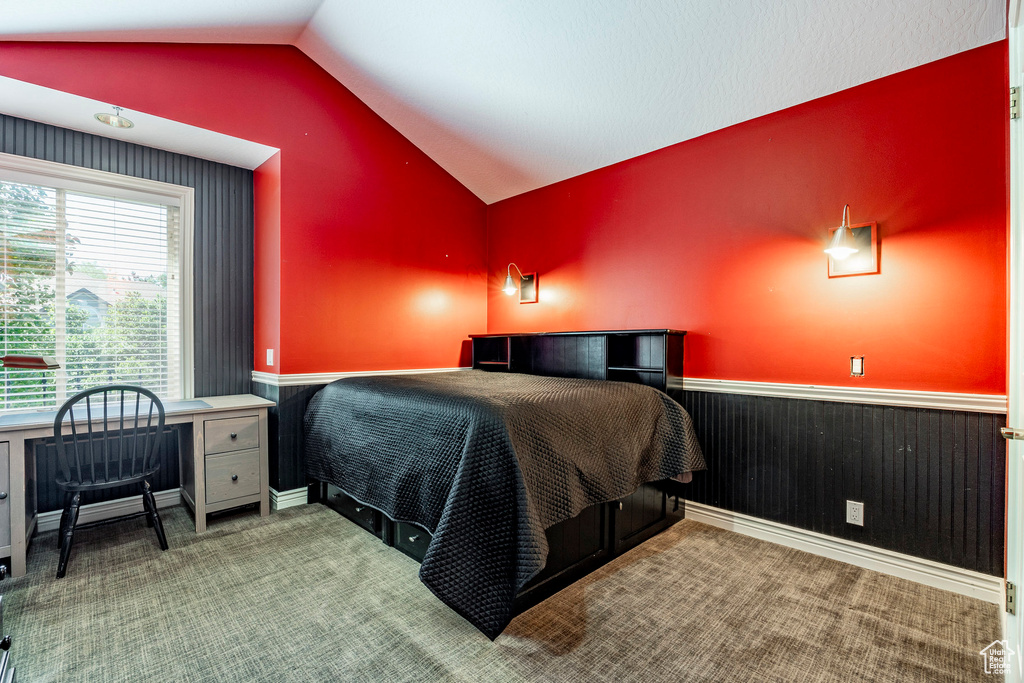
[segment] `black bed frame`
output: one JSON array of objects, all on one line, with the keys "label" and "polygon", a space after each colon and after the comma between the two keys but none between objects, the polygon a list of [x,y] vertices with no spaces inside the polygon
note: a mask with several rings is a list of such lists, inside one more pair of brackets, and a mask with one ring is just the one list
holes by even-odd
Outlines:
[{"label": "black bed frame", "polygon": [[[682,402],[683,331],[663,329],[492,335],[472,335],[474,369],[632,382],[656,387]],[[591,506],[578,515],[546,530],[549,552],[545,568],[516,596],[515,613],[521,613],[626,551],[647,540],[684,517],[684,503],[679,497],[681,484],[670,480],[647,484],[621,500]],[[393,521],[381,512],[355,500],[333,485],[322,481],[310,489],[318,494],[319,500],[369,532],[418,561],[422,562],[431,534],[414,524]]]}]

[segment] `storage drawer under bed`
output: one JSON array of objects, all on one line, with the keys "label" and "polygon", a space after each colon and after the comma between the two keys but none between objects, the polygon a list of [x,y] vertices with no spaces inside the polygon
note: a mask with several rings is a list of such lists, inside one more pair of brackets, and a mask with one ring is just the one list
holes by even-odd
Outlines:
[{"label": "storage drawer under bed", "polygon": [[336,486],[328,484],[325,498],[323,502],[343,516],[374,535],[381,536],[382,532],[382,514],[374,508],[359,502],[349,496]]},{"label": "storage drawer under bed", "polygon": [[418,526],[410,523],[400,522],[395,522],[393,543],[395,547],[407,555],[420,562],[424,559],[427,548],[432,538],[430,534]]}]

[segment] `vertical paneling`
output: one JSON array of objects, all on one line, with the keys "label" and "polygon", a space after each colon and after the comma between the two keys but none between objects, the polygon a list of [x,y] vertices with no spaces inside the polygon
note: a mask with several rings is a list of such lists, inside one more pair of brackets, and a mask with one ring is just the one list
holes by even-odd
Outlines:
[{"label": "vertical paneling", "polygon": [[251,389],[250,375],[253,365],[253,216],[252,171],[30,121],[0,114],[0,152],[187,186],[195,188],[194,277],[195,307],[195,395],[202,396],[249,393]]},{"label": "vertical paneling", "polygon": [[[38,512],[45,512],[63,509],[63,502],[60,492],[54,484],[59,472],[59,467],[54,439],[35,439],[29,447],[35,449]],[[177,489],[179,485],[179,470],[177,457],[178,433],[174,428],[165,430],[164,437],[161,441],[159,457],[160,467],[151,481],[154,490],[159,491]],[[88,491],[83,493],[83,504],[88,504],[138,495],[142,492],[139,485],[128,485],[109,490],[97,491]]]},{"label": "vertical paneling", "polygon": [[304,416],[306,407],[314,394],[325,385],[324,384],[279,387],[253,382],[253,392],[260,396],[275,401],[276,405],[268,410],[269,423],[268,430],[271,445],[269,467],[270,486],[278,491],[286,491],[306,486],[303,451],[304,447]]},{"label": "vertical paneling", "polygon": [[[253,218],[252,171],[0,114],[0,152],[187,186],[195,188],[194,259],[194,385],[196,397],[250,392],[253,361]],[[54,481],[55,456],[53,447],[40,451],[38,484],[41,511],[60,508]],[[157,477],[156,490],[178,487],[177,439],[169,439],[164,450],[165,461]],[[104,500],[135,494],[118,490],[105,493]]]},{"label": "vertical paneling", "polygon": [[[1003,573],[1004,491],[1003,473],[1005,449],[998,429],[1006,423],[1003,415],[685,391],[683,402],[692,417],[709,469],[695,475],[686,497],[701,503],[1001,577]],[[865,502],[865,524],[863,528],[845,523],[845,500]]]}]

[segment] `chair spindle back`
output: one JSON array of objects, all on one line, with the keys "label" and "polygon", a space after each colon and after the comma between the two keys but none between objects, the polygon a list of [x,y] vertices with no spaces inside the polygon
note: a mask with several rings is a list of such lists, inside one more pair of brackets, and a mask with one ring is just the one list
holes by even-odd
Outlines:
[{"label": "chair spindle back", "polygon": [[[109,385],[80,392],[66,401],[54,419],[57,452],[64,483],[91,485],[131,479],[158,469],[159,446],[164,427],[164,408],[158,397],[146,388],[128,385]],[[70,438],[60,436],[65,418],[70,420]]]}]

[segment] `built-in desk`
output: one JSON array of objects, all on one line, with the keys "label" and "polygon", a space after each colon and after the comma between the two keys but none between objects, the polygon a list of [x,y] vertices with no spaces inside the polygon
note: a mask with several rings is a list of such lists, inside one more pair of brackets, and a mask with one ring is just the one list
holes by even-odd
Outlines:
[{"label": "built-in desk", "polygon": [[[191,425],[191,440],[183,437],[184,430],[179,430],[179,462],[182,499],[194,510],[197,534],[206,530],[206,513],[250,503],[259,503],[260,516],[268,516],[270,508],[269,493],[267,410],[274,402],[250,394],[201,398],[184,401],[164,401],[166,425]],[[57,411],[0,414],[0,557],[10,556],[13,577],[25,575],[27,545],[36,527],[37,498],[34,452],[25,446],[27,441],[53,436],[53,422]],[[70,422],[64,422],[63,433],[70,433]]]}]

